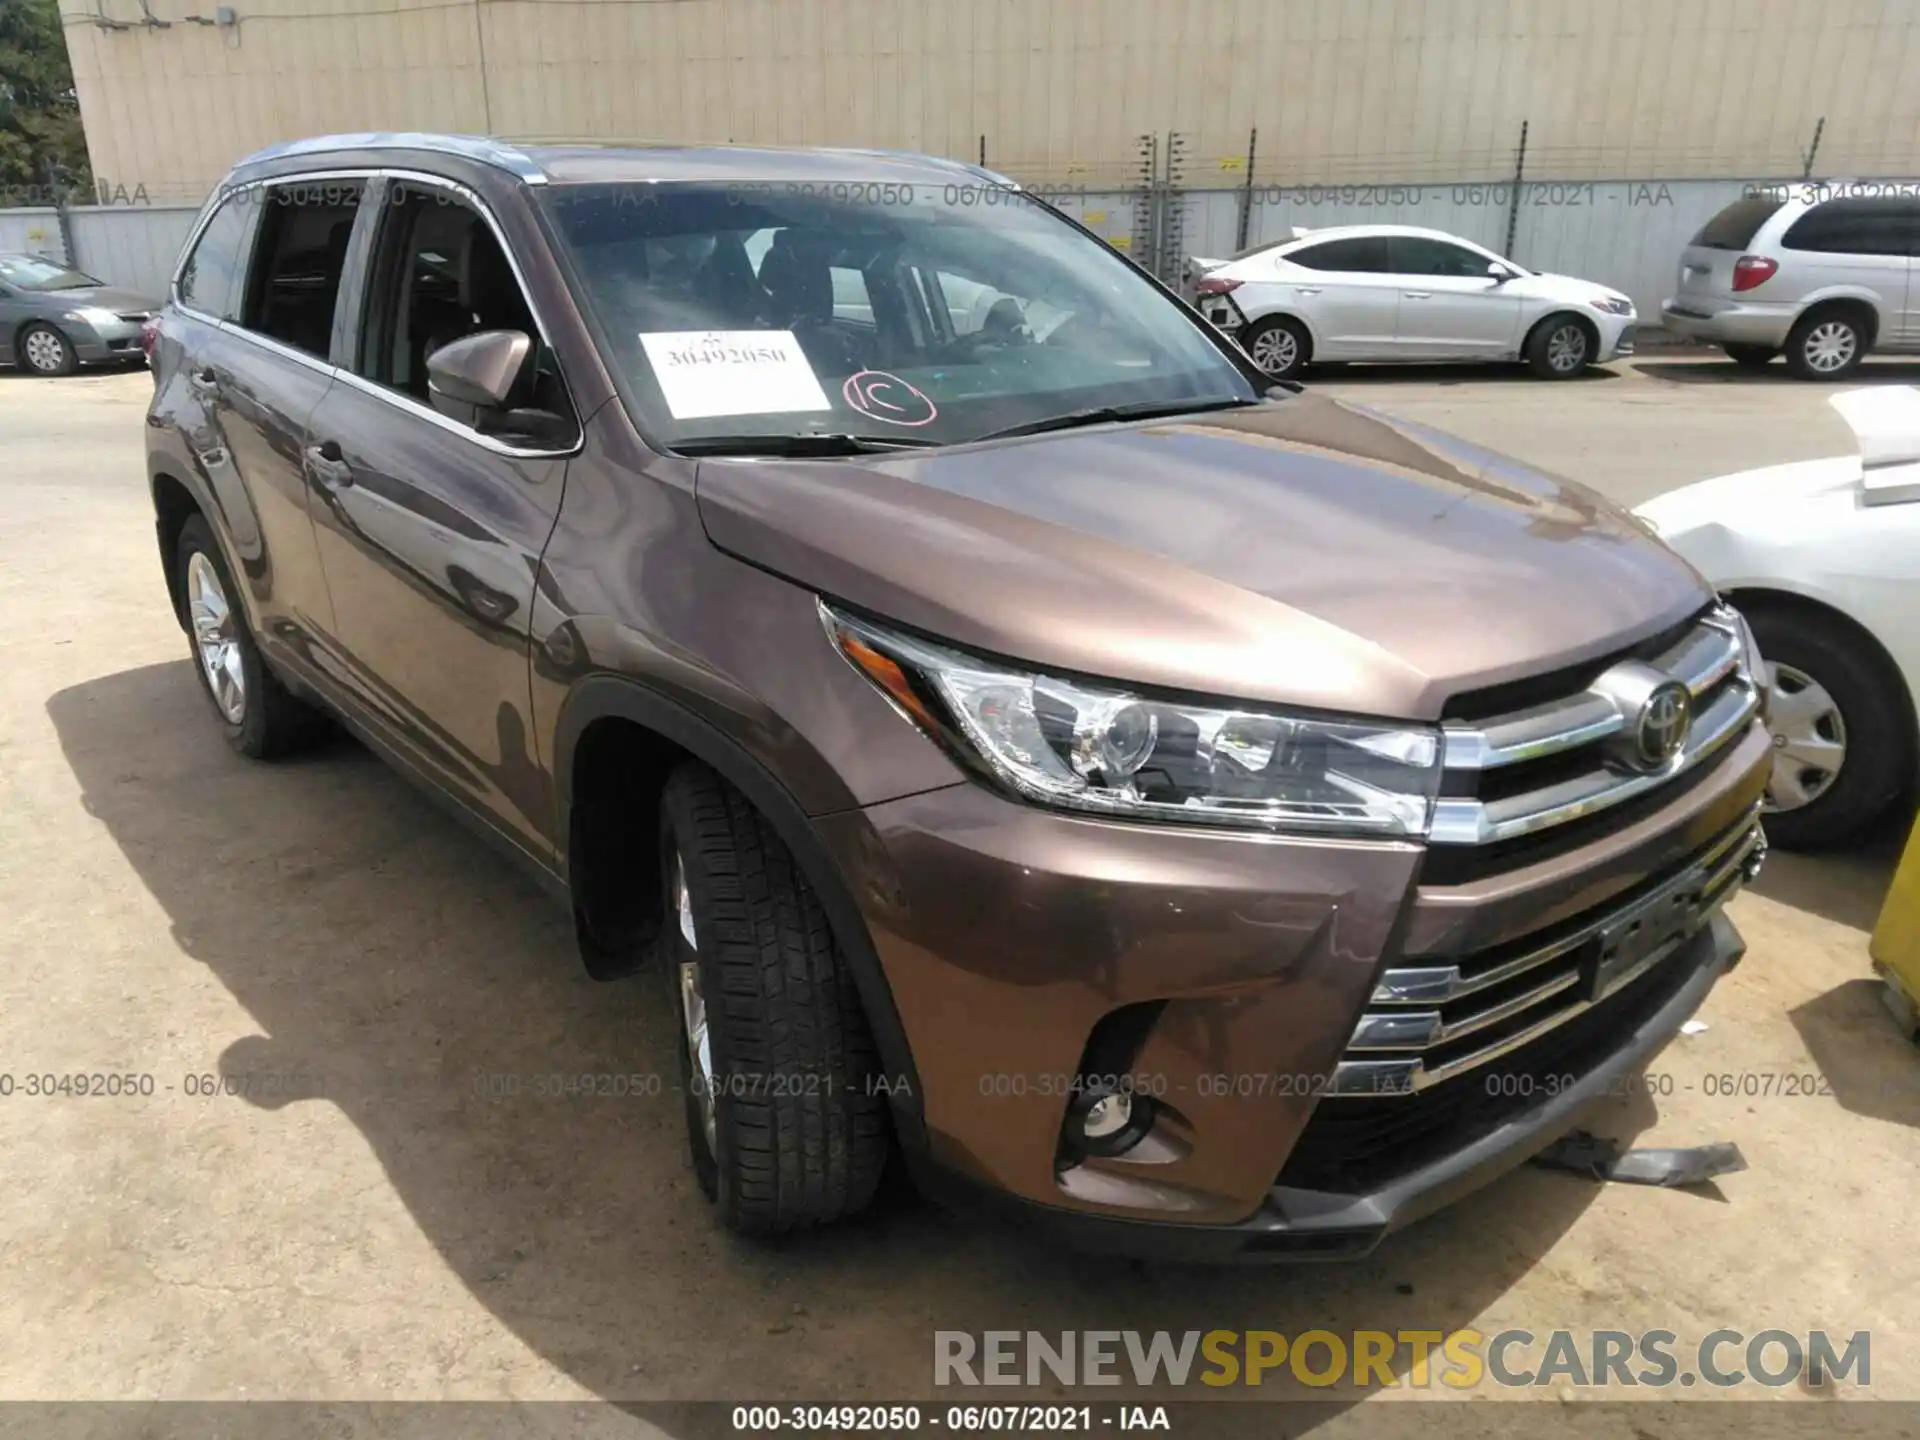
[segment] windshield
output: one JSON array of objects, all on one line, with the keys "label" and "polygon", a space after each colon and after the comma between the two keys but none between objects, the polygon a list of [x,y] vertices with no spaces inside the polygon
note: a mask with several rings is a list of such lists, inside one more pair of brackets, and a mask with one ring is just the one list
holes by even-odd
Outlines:
[{"label": "windshield", "polygon": [[54,291],[96,286],[101,282],[85,274],[34,255],[0,255],[0,280],[21,289],[35,291]]},{"label": "windshield", "polygon": [[858,436],[894,444],[954,443],[1076,412],[1246,403],[1258,398],[1252,382],[1188,316],[1109,249],[1025,194],[983,184],[769,183],[737,185],[627,183],[554,186],[542,196],[630,402],[648,431],[669,447],[692,442],[709,451],[726,437]]}]

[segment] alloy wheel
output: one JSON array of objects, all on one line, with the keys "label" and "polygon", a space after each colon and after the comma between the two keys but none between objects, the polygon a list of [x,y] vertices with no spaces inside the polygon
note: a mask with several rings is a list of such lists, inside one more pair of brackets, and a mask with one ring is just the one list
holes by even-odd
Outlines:
[{"label": "alloy wheel", "polygon": [[1558,327],[1549,336],[1547,346],[1548,364],[1555,373],[1564,374],[1579,370],[1586,362],[1588,351],[1587,333],[1579,325],[1569,322]]},{"label": "alloy wheel", "polygon": [[1831,788],[1845,761],[1847,749],[1846,727],[1840,711],[1829,691],[1805,671],[1774,661],[1768,723],[1774,749],[1765,807],[1770,812],[1792,811],[1808,806]]},{"label": "alloy wheel", "polygon": [[216,571],[206,554],[196,550],[191,556],[187,569],[188,606],[197,654],[214,701],[229,724],[241,724],[246,712],[246,689],[243,662],[237,636],[237,621]]},{"label": "alloy wheel", "polygon": [[717,1155],[717,1119],[710,1033],[706,1007],[701,986],[697,934],[683,860],[677,849],[672,857],[671,880],[677,922],[684,951],[677,968],[685,1044],[692,1066],[695,1097],[709,1154]]},{"label": "alloy wheel", "polygon": [[1858,335],[1853,325],[1841,320],[1828,320],[1815,325],[1807,334],[1802,346],[1804,360],[1809,369],[1819,373],[1834,373],[1845,369],[1853,359],[1858,348]]},{"label": "alloy wheel", "polygon": [[1296,363],[1298,356],[1298,341],[1290,329],[1280,326],[1265,331],[1254,338],[1249,354],[1257,367],[1269,375],[1283,375]]}]

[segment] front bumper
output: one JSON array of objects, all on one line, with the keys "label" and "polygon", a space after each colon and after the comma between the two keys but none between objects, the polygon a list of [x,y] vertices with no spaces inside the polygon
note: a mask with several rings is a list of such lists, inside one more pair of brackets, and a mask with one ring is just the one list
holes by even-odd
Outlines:
[{"label": "front bumper", "polygon": [[1596,363],[1606,363],[1634,355],[1637,330],[1637,317],[1633,315],[1622,317],[1608,317],[1615,325],[1603,327]]},{"label": "front bumper", "polygon": [[[1792,306],[1736,303],[1729,305],[1670,298],[1662,302],[1662,326],[1668,333],[1716,344],[1750,344],[1777,348],[1784,345],[1798,312]],[[1710,303],[1718,307],[1710,310],[1706,306]]]},{"label": "front bumper", "polygon": [[923,1171],[922,1184],[951,1204],[994,1212],[1080,1250],[1185,1263],[1280,1262],[1354,1258],[1370,1252],[1386,1235],[1461,1198],[1521,1164],[1578,1125],[1584,1114],[1610,1097],[1628,1093],[1636,1073],[1665,1046],[1700,1005],[1717,979],[1744,956],[1744,943],[1725,913],[1717,913],[1675,959],[1671,982],[1642,1013],[1622,1025],[1608,1058],[1553,1093],[1506,1117],[1473,1140],[1364,1193],[1329,1193],[1274,1184],[1252,1216],[1236,1223],[1205,1227],[1069,1212],[1055,1207],[1018,1203],[964,1184],[955,1176]]},{"label": "front bumper", "polygon": [[63,321],[63,327],[74,347],[78,359],[83,363],[102,363],[146,358],[141,346],[141,325],[136,322],[119,322],[109,325]]},{"label": "front bumper", "polygon": [[[1603,1093],[1668,1038],[1741,949],[1715,898],[1702,925],[1664,961],[1546,1038],[1579,1044],[1532,1045],[1418,1095],[1329,1094],[1361,1016],[1391,965],[1520,946],[1545,927],[1576,928],[1596,914],[1624,913],[1752,820],[1771,752],[1757,725],[1697,785],[1621,818],[1573,855],[1452,883],[1421,882],[1424,853],[1416,845],[1293,840],[1132,825],[1045,812],[964,783],[816,821],[863,914],[914,1060],[927,1150],[914,1158],[934,1190],[1000,1196],[1029,1217],[1094,1246],[1210,1259],[1352,1253],[1519,1162],[1574,1123],[1579,1102]],[[1472,1101],[1488,1077],[1551,1064],[1552,1092],[1516,1105],[1464,1104],[1465,1123],[1432,1127],[1367,1170],[1342,1171],[1342,1126],[1370,1107]],[[1067,1119],[1084,1083],[1112,1076],[1156,1101],[1147,1137],[1118,1157],[1076,1153]]]}]

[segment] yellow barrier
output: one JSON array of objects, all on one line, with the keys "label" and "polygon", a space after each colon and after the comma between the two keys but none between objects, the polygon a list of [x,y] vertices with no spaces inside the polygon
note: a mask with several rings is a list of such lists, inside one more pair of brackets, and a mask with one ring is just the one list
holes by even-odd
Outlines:
[{"label": "yellow barrier", "polygon": [[1875,968],[1886,984],[1885,1000],[1910,1037],[1920,1039],[1920,823],[1916,823],[1907,843],[1869,944]]}]

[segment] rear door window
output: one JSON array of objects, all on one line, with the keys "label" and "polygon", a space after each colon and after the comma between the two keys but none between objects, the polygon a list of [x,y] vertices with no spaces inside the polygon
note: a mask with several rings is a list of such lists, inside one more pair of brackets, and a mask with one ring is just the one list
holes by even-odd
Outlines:
[{"label": "rear door window", "polygon": [[241,319],[244,327],[323,360],[328,359],[336,304],[364,181],[324,180],[266,187],[262,193],[260,230]]},{"label": "rear door window", "polygon": [[1395,236],[1389,238],[1389,251],[1393,273],[1424,276],[1487,279],[1490,260],[1462,246],[1426,237]]},{"label": "rear door window", "polygon": [[1727,206],[1706,223],[1691,241],[1694,246],[1716,249],[1737,251],[1746,249],[1759,229],[1783,206],[1785,200],[1754,197],[1735,202]]},{"label": "rear door window", "polygon": [[1290,251],[1285,257],[1291,263],[1315,270],[1346,272],[1391,273],[1388,245],[1385,237],[1374,236],[1332,240]]},{"label": "rear door window", "polygon": [[235,279],[245,270],[247,246],[252,234],[260,192],[250,190],[228,195],[206,224],[180,270],[176,284],[178,300],[184,306],[218,320],[238,319],[240,288]]},{"label": "rear door window", "polygon": [[1894,197],[1833,200],[1817,206],[1793,223],[1782,238],[1782,247],[1799,251],[1842,254],[1907,256],[1916,252],[1915,239],[1920,233],[1920,201]]}]

